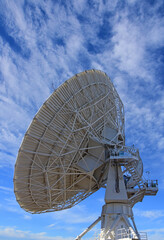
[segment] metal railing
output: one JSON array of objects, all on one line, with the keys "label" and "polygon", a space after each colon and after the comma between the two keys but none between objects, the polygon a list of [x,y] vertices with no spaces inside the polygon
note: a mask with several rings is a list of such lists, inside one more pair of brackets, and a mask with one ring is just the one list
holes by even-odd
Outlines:
[{"label": "metal railing", "polygon": [[139,235],[140,235],[140,239],[143,240],[148,240],[147,233],[145,232],[140,232]]},{"label": "metal railing", "polygon": [[[138,238],[134,231],[133,231],[130,229],[120,228],[119,230],[118,228],[116,235],[115,233],[112,239],[116,240],[134,240],[134,239],[138,240]],[[106,234],[101,230],[96,230],[93,236],[92,237],[87,239],[88,240],[111,240],[111,239],[108,235],[107,237],[108,234]],[[145,232],[139,232],[140,240],[148,240],[147,233]]]},{"label": "metal railing", "polygon": [[146,187],[152,187],[153,188],[154,187],[158,187],[158,180],[146,180],[144,183]]},{"label": "metal railing", "polygon": [[124,239],[133,239],[131,238],[136,239],[137,239],[136,236],[137,238],[136,233],[134,236],[134,233],[131,233],[133,232],[129,229],[122,228],[117,230],[116,238],[117,240],[121,239],[119,240]]}]

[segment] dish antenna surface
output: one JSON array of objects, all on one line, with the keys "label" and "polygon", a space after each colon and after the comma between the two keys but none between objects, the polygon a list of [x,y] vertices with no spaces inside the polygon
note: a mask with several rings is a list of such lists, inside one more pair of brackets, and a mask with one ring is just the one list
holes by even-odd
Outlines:
[{"label": "dish antenna surface", "polygon": [[133,205],[143,199],[144,195],[154,195],[158,192],[157,183],[153,181],[149,182],[143,180],[143,164],[137,149],[125,146],[124,119],[124,109],[123,104],[109,77],[103,72],[96,70],[89,70],[76,75],[65,82],[56,90],[52,94],[43,105],[34,118],[25,135],[20,148],[15,166],[14,181],[14,191],[18,202],[22,208],[31,213],[38,213],[54,211],[70,208],[101,188],[106,187],[105,200],[105,204],[102,209],[102,214],[94,223],[75,239],[81,239],[95,224],[101,220],[101,232],[98,239],[104,240],[111,239],[142,239],[140,234],[139,234],[135,225],[132,210]]}]

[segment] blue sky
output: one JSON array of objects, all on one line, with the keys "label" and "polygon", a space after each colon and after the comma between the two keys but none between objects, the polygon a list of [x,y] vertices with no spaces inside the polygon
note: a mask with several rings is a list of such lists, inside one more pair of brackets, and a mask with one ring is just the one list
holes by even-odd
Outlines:
[{"label": "blue sky", "polygon": [[[159,179],[159,191],[156,197],[145,197],[142,203],[136,204],[134,208],[135,218],[139,231],[147,231],[150,240],[164,240],[164,122],[164,1],[160,0],[107,0],[77,0],[62,1],[56,0],[9,0],[0,0],[0,240],[32,239],[57,240],[72,240],[94,221],[101,213],[101,208],[103,204],[104,190],[100,190],[90,197],[71,209],[59,212],[35,215],[30,214],[21,209],[15,199],[13,191],[13,180],[14,166],[18,150],[25,132],[35,114],[50,94],[63,82],[77,73],[89,69],[98,69],[106,72],[113,82],[125,106],[126,128],[126,145],[134,145],[139,149],[144,165],[144,172],[146,177],[146,171],[150,171],[150,179]],[[100,228],[99,224],[94,230]]]}]

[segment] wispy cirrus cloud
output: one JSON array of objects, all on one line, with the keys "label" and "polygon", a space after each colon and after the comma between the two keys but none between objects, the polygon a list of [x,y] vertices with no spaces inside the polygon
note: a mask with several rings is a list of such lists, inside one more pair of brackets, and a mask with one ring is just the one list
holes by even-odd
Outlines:
[{"label": "wispy cirrus cloud", "polygon": [[164,211],[162,210],[140,210],[136,208],[134,209],[134,213],[137,217],[138,216],[151,219],[152,220],[154,220],[159,218],[164,217]]},{"label": "wispy cirrus cloud", "polygon": [[155,228],[157,229],[153,228],[151,229],[147,229],[144,231],[148,233],[148,238],[151,240],[158,240],[156,239],[164,240],[164,228]]},{"label": "wispy cirrus cloud", "polygon": [[[62,221],[64,223],[69,224],[73,225],[71,224],[87,223],[91,223],[96,220],[100,213],[92,213],[88,214],[89,210],[85,205],[77,205],[73,207],[74,208],[64,210],[62,211],[53,213],[53,217],[55,220],[56,221]],[[71,215],[71,219],[70,217]]]},{"label": "wispy cirrus cloud", "polygon": [[[1,1],[0,16],[1,23],[0,40],[0,139],[0,167],[2,172],[0,181],[2,188],[0,188],[2,195],[6,205],[4,209],[5,213],[14,213],[18,215],[22,222],[29,220],[33,222],[29,214],[25,215],[23,211],[17,205],[4,199],[4,195],[11,193],[10,188],[13,176],[13,167],[20,144],[26,130],[36,112],[52,91],[67,79],[77,73],[87,69],[94,68],[104,71],[110,76],[125,106],[126,128],[126,145],[135,144],[140,150],[144,163],[145,169],[151,169],[153,178],[160,178],[160,188],[163,189],[163,162],[164,114],[163,58],[164,34],[163,1],[138,1],[134,0],[122,1],[109,1],[97,0],[93,1],[81,0],[77,1],[73,0],[64,2],[58,1],[17,1]],[[45,230],[57,229],[61,226],[69,231],[73,231],[72,225],[78,226],[87,225],[96,219],[99,213],[92,211],[88,216],[89,208],[81,206],[72,209],[52,214],[52,222],[47,223],[50,227]],[[145,211],[136,213],[136,215],[144,218],[157,220],[163,218],[163,211],[149,209]],[[34,236],[32,232],[19,232],[18,228],[11,227],[12,233],[26,239],[49,239],[46,234]],[[153,240],[162,239],[162,234],[156,230],[151,236]],[[2,227],[0,230],[9,234],[8,228]],[[8,184],[3,187],[4,180]],[[10,235],[6,235],[7,240]],[[61,239],[56,237],[51,239]]]},{"label": "wispy cirrus cloud", "polygon": [[[127,124],[127,129],[135,129],[136,125],[140,131],[147,130],[144,135],[156,144],[156,138],[161,139],[160,135],[157,130],[162,126],[163,109],[157,107],[162,105],[162,91],[161,87],[154,78],[155,72],[151,66],[157,65],[157,61],[152,56],[151,51],[163,46],[163,20],[158,13],[161,2],[146,9],[151,14],[151,18],[144,14],[143,9],[147,7],[146,3],[139,4],[133,2],[138,8],[138,13],[129,14],[129,5],[125,4],[121,10],[117,1],[109,4],[99,1],[95,1],[92,9],[88,9],[89,4],[85,1],[80,1],[81,10],[77,9],[77,4],[74,2],[63,5],[56,3],[42,4],[36,1],[35,3],[13,3],[5,5],[9,11],[5,11],[6,21],[7,23],[6,28],[7,34],[20,43],[25,41],[25,44],[31,53],[28,60],[15,52],[9,44],[2,40],[1,71],[4,81],[2,81],[2,96],[1,104],[4,114],[3,128],[7,135],[15,129],[21,129],[17,126],[22,126],[23,133],[37,110],[52,91],[52,83],[56,87],[69,77],[82,70],[93,67],[101,69],[107,72],[113,79],[118,91],[126,106]],[[152,94],[156,100],[149,104],[147,100],[144,107],[139,106]],[[159,115],[156,127],[152,127],[155,117]],[[109,14],[108,18],[106,17],[107,11],[111,12],[116,11],[115,15]],[[5,95],[11,102],[8,104],[4,98]],[[131,135],[135,135],[138,131],[131,130]],[[9,127],[11,119],[16,124]],[[82,21],[82,15],[85,11],[85,21]],[[9,117],[14,108],[16,114]],[[104,32],[108,32],[108,36],[102,33],[102,28]],[[153,93],[155,88],[158,94]],[[144,140],[145,136],[141,142],[142,147]],[[161,146],[161,141],[156,145]],[[13,139],[11,137],[7,144]],[[5,121],[8,127],[5,128]],[[153,128],[153,133],[149,130]],[[145,92],[148,87],[149,91]],[[16,147],[18,150],[19,143]],[[8,119],[4,117],[8,115]],[[63,27],[58,28],[59,25]],[[22,138],[23,134],[19,137]]]},{"label": "wispy cirrus cloud", "polygon": [[13,189],[8,187],[0,186],[0,190],[8,192],[12,192],[13,190]]},{"label": "wispy cirrus cloud", "polygon": [[14,227],[6,227],[0,226],[0,236],[9,239],[23,239],[40,240],[46,240],[44,239],[51,240],[73,240],[73,238],[69,237],[64,238],[60,236],[55,237],[47,236],[46,232],[34,233],[33,233],[29,231],[23,231],[18,229]]}]

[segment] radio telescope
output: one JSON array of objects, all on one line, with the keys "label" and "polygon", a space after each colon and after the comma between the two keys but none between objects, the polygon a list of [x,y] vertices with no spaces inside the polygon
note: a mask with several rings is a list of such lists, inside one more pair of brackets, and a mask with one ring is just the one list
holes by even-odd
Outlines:
[{"label": "radio telescope", "polygon": [[132,208],[137,202],[141,201],[145,195],[156,195],[158,189],[157,182],[153,181],[150,182],[143,179],[143,164],[138,150],[133,147],[125,146],[124,119],[124,107],[122,102],[109,77],[103,72],[96,70],[89,70],[76,75],[65,82],[56,90],[52,94],[43,105],[34,118],[25,135],[19,150],[15,167],[14,180],[14,191],[18,202],[25,211],[32,213],[40,213],[60,210],[70,208],[98,190],[102,187],[106,188],[105,197],[105,205],[103,206],[101,216],[95,222],[75,239],[80,240],[95,224],[101,220],[101,231],[97,239],[103,240],[126,239],[142,239],[141,235],[138,233],[133,216]]}]

